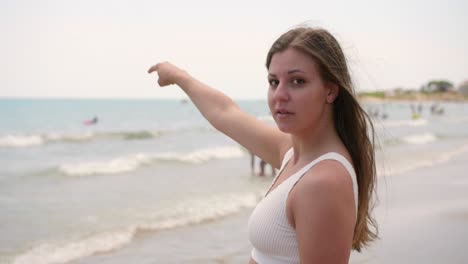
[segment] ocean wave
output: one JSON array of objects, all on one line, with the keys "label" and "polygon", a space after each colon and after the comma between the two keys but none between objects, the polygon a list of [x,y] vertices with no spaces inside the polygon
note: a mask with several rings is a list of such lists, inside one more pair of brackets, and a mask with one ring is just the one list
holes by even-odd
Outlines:
[{"label": "ocean wave", "polygon": [[113,159],[108,161],[94,161],[60,165],[57,170],[61,173],[70,176],[81,176],[101,174],[114,174],[132,171],[144,166],[159,162],[180,162],[192,164],[197,164],[216,159],[228,159],[241,157],[245,154],[239,146],[229,146],[227,147],[221,147],[197,150],[189,153],[168,153],[146,154],[142,153]]},{"label": "ocean wave", "polygon": [[433,134],[428,132],[429,133],[412,134],[400,137],[390,137],[383,140],[383,145],[386,146],[390,146],[406,144],[420,145],[429,143],[434,142],[443,137],[443,136]]},{"label": "ocean wave", "polygon": [[73,134],[74,133],[65,133],[53,132],[41,134],[23,135],[8,135],[0,137],[0,147],[18,148],[27,147],[38,146],[50,143],[84,143],[96,140],[104,140],[108,139],[121,140],[139,140],[156,138],[167,132],[166,130],[152,131],[143,130],[141,131],[120,131],[98,132],[85,132]]},{"label": "ocean wave", "polygon": [[144,221],[119,229],[111,231],[99,233],[71,241],[53,242],[45,242],[38,245],[18,256],[13,260],[12,264],[54,264],[65,263],[100,253],[116,250],[130,243],[139,232],[152,232],[199,224],[204,222],[218,220],[247,208],[251,208],[256,205],[262,194],[258,193],[236,193],[232,194],[226,194],[198,199],[194,199],[176,204],[170,212],[166,212],[160,210],[152,215],[148,215]]},{"label": "ocean wave", "polygon": [[25,147],[36,146],[44,144],[44,139],[40,136],[36,135],[24,136],[11,135],[7,135],[7,136],[0,137],[0,147]]},{"label": "ocean wave", "polygon": [[437,136],[431,133],[421,133],[423,134],[418,134],[410,135],[403,137],[402,136],[402,141],[406,143],[413,144],[419,144],[417,145],[425,144],[433,142],[437,140]]},{"label": "ocean wave", "polygon": [[410,127],[419,126],[423,126],[427,125],[428,121],[429,120],[423,119],[418,119],[414,120],[407,119],[403,120],[387,120],[379,122],[376,122],[376,124],[379,124],[384,127],[397,127],[412,126]]},{"label": "ocean wave", "polygon": [[452,150],[446,151],[432,157],[405,163],[400,165],[399,167],[387,168],[380,168],[378,172],[379,175],[387,175],[402,174],[416,169],[425,167],[429,167],[445,163],[449,161],[453,158],[460,155],[464,154],[468,152],[468,143]]},{"label": "ocean wave", "polygon": [[55,243],[44,243],[37,246],[17,257],[13,260],[12,264],[28,264],[32,263],[39,264],[54,264],[65,263],[99,253],[106,252],[119,248],[130,242],[134,236],[134,232],[131,230],[125,230],[118,232],[114,232],[104,233],[86,238],[77,241],[53,244]]}]

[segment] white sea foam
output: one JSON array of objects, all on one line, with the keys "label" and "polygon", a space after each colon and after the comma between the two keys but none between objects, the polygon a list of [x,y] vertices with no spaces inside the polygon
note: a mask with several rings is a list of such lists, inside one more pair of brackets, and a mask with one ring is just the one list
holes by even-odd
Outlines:
[{"label": "white sea foam", "polygon": [[180,155],[174,155],[171,157],[175,160],[178,160],[183,162],[194,163],[194,164],[201,163],[214,159],[228,159],[242,157],[245,153],[237,146],[233,146],[229,147],[221,147],[206,149],[199,150],[188,154],[179,156]]},{"label": "white sea foam", "polygon": [[397,167],[394,166],[390,167],[380,168],[379,166],[377,174],[380,175],[393,175],[402,174],[419,168],[426,167],[433,165],[432,159],[430,160],[426,160],[414,161],[410,163],[401,164]]},{"label": "white sea foam", "polygon": [[404,120],[386,120],[381,122],[377,122],[377,124],[381,124],[384,127],[395,127],[412,126],[410,127],[419,126],[423,126],[427,125],[428,121],[425,119],[420,119],[412,120],[406,119]]},{"label": "white sea foam", "polygon": [[247,208],[251,208],[255,206],[260,198],[262,197],[263,193],[233,193],[229,194],[216,195],[209,197],[205,197],[197,199],[193,199],[175,205],[169,209],[163,210],[159,210],[149,217],[151,220],[136,227],[138,230],[145,231],[152,231],[157,230],[170,229],[182,226],[197,224],[207,221],[215,220],[240,211],[241,210]]},{"label": "white sea foam", "polygon": [[468,152],[468,144],[464,144],[466,145],[462,145],[455,149],[451,151],[441,153],[439,157],[438,158],[437,162],[442,163],[446,162],[453,158],[455,156],[457,156],[465,153]]},{"label": "white sea foam", "polygon": [[[6,147],[13,148],[37,146],[49,143],[84,143],[95,140],[111,139],[118,140],[138,140],[155,138],[171,131],[167,130],[163,130],[149,131],[143,130],[141,131],[120,131],[98,132],[93,132],[89,131],[72,133],[68,132],[55,132],[39,133],[28,135],[7,135],[0,137],[0,147]],[[178,131],[174,129],[173,133],[177,133]]]},{"label": "white sea foam", "polygon": [[11,148],[20,147],[26,147],[42,145],[44,143],[44,139],[40,136],[39,135],[19,136],[12,135],[8,135],[6,136],[0,137],[0,147],[13,147]]},{"label": "white sea foam", "polygon": [[55,132],[51,132],[46,134],[42,136],[47,142],[81,142],[88,141],[92,140],[95,135],[94,133],[90,132],[86,132],[79,134],[68,134]]},{"label": "white sea foam", "polygon": [[166,135],[181,133],[186,133],[192,131],[218,131],[211,126],[195,126],[193,127],[167,128],[161,128],[153,130],[137,130],[93,131],[89,130],[83,131],[69,131],[65,132],[61,131],[51,131],[43,133],[26,134],[18,134],[0,135],[0,148],[3,147],[13,148],[37,146],[48,144],[59,144],[63,143],[68,144],[80,144],[93,141],[108,140],[122,140],[126,141],[154,139]]},{"label": "white sea foam", "polygon": [[0,147],[8,147],[12,148],[29,147],[43,145],[47,143],[68,142],[77,142],[77,143],[89,141],[95,137],[94,133],[87,132],[83,133],[71,134],[55,132],[52,132],[44,134],[20,135],[7,135],[0,138]]},{"label": "white sea foam", "polygon": [[182,162],[194,164],[198,164],[215,159],[228,159],[241,157],[246,154],[237,146],[231,146],[229,147],[220,147],[200,150],[188,153],[171,153],[149,154],[144,154],[142,153],[118,158],[107,161],[98,161],[59,165],[58,169],[61,173],[72,176],[78,176],[102,174],[114,174],[127,172],[136,170],[140,167],[159,161],[169,161]]},{"label": "white sea foam", "polygon": [[104,161],[88,162],[73,164],[66,164],[59,166],[58,170],[62,173],[72,176],[79,176],[101,174],[111,174],[122,173],[131,171],[135,170],[139,167],[149,162],[149,158],[143,154],[138,154],[133,156],[121,158],[117,158],[109,161]]},{"label": "white sea foam", "polygon": [[402,140],[407,143],[414,144],[425,144],[433,142],[437,140],[437,138],[434,134],[430,133],[425,133],[421,134],[416,134],[403,137]]},{"label": "white sea foam", "polygon": [[98,235],[92,236],[76,241],[60,243],[47,243],[41,244],[35,247],[14,259],[13,264],[54,264],[65,263],[85,257],[98,253],[114,250],[123,246],[131,241],[134,235],[134,229],[123,230],[123,231],[103,233]]},{"label": "white sea foam", "polygon": [[113,231],[100,233],[72,241],[54,242],[43,243],[29,250],[18,256],[13,260],[12,264],[54,264],[65,263],[76,260],[99,253],[106,252],[119,249],[132,241],[138,232],[151,232],[175,228],[219,219],[238,212],[246,208],[251,208],[256,205],[261,194],[259,193],[234,193],[213,196],[204,198],[188,200],[175,205],[169,211],[159,210],[152,214],[148,214],[145,220],[141,222],[122,229]]},{"label": "white sea foam", "polygon": [[378,175],[387,175],[400,174],[416,169],[424,167],[429,167],[448,162],[454,157],[464,154],[468,152],[468,143],[452,150],[446,151],[434,156],[420,160],[413,161],[410,163],[401,164],[400,166],[391,168],[379,168]]}]

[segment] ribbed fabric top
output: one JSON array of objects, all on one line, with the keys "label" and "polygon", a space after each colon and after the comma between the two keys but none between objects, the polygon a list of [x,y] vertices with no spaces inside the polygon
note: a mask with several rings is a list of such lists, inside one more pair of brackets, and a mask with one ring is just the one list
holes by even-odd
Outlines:
[{"label": "ribbed fabric top", "polygon": [[[289,224],[286,213],[286,202],[290,191],[298,181],[308,170],[321,161],[326,160],[335,160],[341,163],[345,167],[352,179],[355,204],[356,212],[358,207],[358,189],[356,175],[354,169],[348,160],[340,154],[333,152],[329,152],[319,157],[302,168],[292,175],[271,191],[261,200],[252,213],[249,219],[248,228],[250,242],[253,244],[252,257],[258,264],[273,264],[300,263],[298,245],[295,231],[293,227]],[[270,189],[274,184],[286,165],[293,155],[293,149],[290,149],[284,156],[280,170],[271,184]]]}]

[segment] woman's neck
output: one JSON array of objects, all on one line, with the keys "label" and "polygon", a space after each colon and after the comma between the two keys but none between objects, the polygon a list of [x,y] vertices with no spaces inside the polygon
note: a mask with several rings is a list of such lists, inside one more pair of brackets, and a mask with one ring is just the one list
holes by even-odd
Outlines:
[{"label": "woman's neck", "polygon": [[345,149],[344,145],[338,135],[333,123],[328,123],[327,125],[319,126],[317,128],[301,133],[291,135],[292,139],[294,153],[294,157],[293,162],[295,164],[302,160],[305,161],[309,161],[316,158],[324,153],[333,151],[337,152],[341,152]]}]

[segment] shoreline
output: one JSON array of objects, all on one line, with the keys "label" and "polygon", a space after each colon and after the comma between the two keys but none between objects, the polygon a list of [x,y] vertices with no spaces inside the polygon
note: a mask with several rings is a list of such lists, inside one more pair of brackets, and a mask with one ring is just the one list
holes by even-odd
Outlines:
[{"label": "shoreline", "polygon": [[468,97],[464,97],[460,95],[454,96],[456,95],[428,95],[418,94],[413,96],[387,96],[383,97],[379,96],[361,95],[357,96],[358,101],[364,103],[369,103],[402,102],[406,103],[411,102],[438,102],[443,103],[441,102],[450,103],[468,103]]},{"label": "shoreline", "polygon": [[[455,156],[448,161],[434,166],[422,167],[399,174],[384,176],[378,186],[379,202],[373,213],[379,224],[379,239],[360,253],[352,251],[349,262],[351,264],[364,263],[368,264],[407,263],[425,264],[448,263],[460,264],[468,262],[468,252],[462,249],[468,241],[468,231],[465,227],[468,222],[468,194],[464,191],[468,185],[468,179],[464,173],[468,159],[464,154]],[[218,221],[167,230],[141,237],[134,242],[119,250],[87,257],[72,263],[81,264],[124,264],[138,259],[142,262],[187,263],[195,264],[202,263],[215,263],[237,264],[246,263],[249,259],[251,247],[248,237],[247,222],[252,209],[248,208]]]}]

